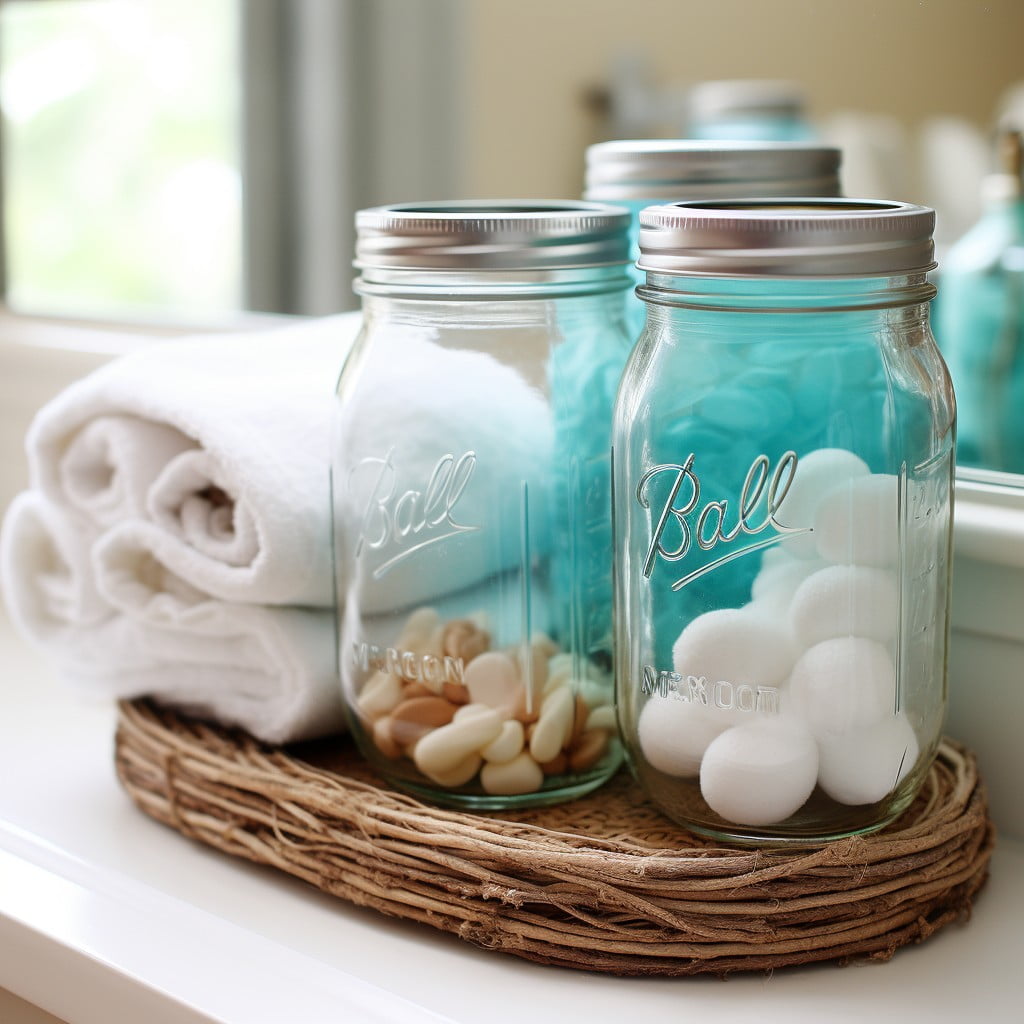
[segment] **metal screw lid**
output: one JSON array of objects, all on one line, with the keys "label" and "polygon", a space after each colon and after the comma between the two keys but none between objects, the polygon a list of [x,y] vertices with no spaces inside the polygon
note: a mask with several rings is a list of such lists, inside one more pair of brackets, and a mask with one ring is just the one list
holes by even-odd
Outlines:
[{"label": "metal screw lid", "polygon": [[696,275],[794,277],[877,276],[924,273],[935,267],[932,236],[936,214],[929,208],[900,202],[822,199],[758,199],[686,203],[649,207],[640,213],[640,269],[655,273],[687,276]]},{"label": "metal screw lid", "polygon": [[587,150],[585,196],[592,201],[726,199],[741,195],[776,196],[840,196],[839,178],[840,150],[836,147],[795,143],[656,139],[611,141],[590,146]]},{"label": "metal screw lid", "polygon": [[355,265],[367,273],[375,270],[412,271],[556,271],[625,264],[629,262],[627,231],[630,220],[628,212],[616,207],[581,201],[514,201],[470,201],[391,205],[363,210],[356,214],[357,241]]}]

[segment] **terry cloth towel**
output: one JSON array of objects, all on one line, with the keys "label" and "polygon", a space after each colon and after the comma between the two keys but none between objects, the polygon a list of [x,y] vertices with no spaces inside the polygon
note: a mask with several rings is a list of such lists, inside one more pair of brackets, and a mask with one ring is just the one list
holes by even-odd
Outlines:
[{"label": "terry cloth towel", "polygon": [[[13,502],[5,519],[0,547],[0,572],[10,616],[22,633],[51,659],[63,681],[93,695],[111,698],[146,696],[243,729],[266,742],[279,743],[328,734],[343,727],[343,708],[335,671],[333,615],[331,611],[235,604],[212,599],[151,558],[120,557],[116,543],[35,492],[25,492]],[[96,579],[92,564],[101,544],[110,550],[107,579]]]},{"label": "terry cloth towel", "polygon": [[330,426],[336,377],[360,325],[360,314],[344,314],[263,332],[199,337],[159,343],[116,360],[67,388],[37,414],[26,440],[32,484],[57,505],[74,511],[85,524],[115,528],[147,516],[160,527],[154,555],[174,573],[209,595],[226,601],[328,607],[334,598],[330,550],[329,462]]}]

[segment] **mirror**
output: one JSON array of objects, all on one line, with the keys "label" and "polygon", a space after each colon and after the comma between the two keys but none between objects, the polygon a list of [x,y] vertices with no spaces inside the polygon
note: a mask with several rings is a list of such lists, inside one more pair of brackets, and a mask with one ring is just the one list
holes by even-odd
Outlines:
[{"label": "mirror", "polygon": [[992,165],[992,133],[1000,112],[1021,110],[1024,100],[1010,91],[1024,75],[1019,58],[1024,6],[1014,0],[965,5],[954,0],[863,0],[859,4],[680,0],[430,0],[210,0],[200,6],[165,0],[8,0],[0,6],[0,97],[4,111],[3,171],[6,298],[18,311],[227,320],[239,309],[321,314],[355,306],[350,286],[353,210],[385,202],[464,197],[578,197],[587,144],[639,132],[671,136],[685,132],[692,85],[717,78],[787,79],[800,89],[815,133],[844,146],[844,190],[851,195],[908,199],[936,206],[940,257],[980,217],[982,178]]}]

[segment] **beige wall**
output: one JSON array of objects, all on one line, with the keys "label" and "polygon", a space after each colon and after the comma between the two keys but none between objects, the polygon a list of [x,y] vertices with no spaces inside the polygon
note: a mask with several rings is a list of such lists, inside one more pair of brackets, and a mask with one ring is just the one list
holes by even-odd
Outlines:
[{"label": "beige wall", "polygon": [[812,113],[821,116],[841,109],[895,114],[910,128],[929,114],[955,114],[984,125],[1004,87],[1024,77],[1024,0],[621,0],[466,0],[465,58],[467,175],[463,191],[470,196],[573,196],[579,194],[583,148],[599,137],[600,123],[584,109],[583,97],[587,88],[603,83],[613,55],[626,49],[649,52],[655,73],[662,83],[733,77],[785,77],[801,82],[812,98]]}]

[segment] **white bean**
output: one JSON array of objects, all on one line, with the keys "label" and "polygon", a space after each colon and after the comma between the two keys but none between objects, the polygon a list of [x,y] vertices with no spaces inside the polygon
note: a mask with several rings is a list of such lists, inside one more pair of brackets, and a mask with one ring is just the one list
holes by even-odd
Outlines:
[{"label": "white bean", "polygon": [[524,745],[525,733],[522,723],[513,719],[504,722],[498,737],[480,751],[484,759],[491,763],[502,763],[510,761],[521,753]]},{"label": "white bean", "polygon": [[605,704],[593,709],[587,719],[585,726],[585,731],[600,729],[612,733],[617,732],[617,723],[615,710],[613,706]]},{"label": "white bean", "polygon": [[424,772],[436,784],[446,787],[457,787],[468,783],[478,772],[483,761],[479,755],[473,752],[449,771],[432,773]]},{"label": "white bean", "polygon": [[539,763],[545,763],[553,759],[563,747],[572,730],[576,700],[570,687],[560,687],[546,697],[543,704],[540,717],[533,729],[529,747],[531,756]]},{"label": "white bean", "polygon": [[496,739],[501,731],[503,719],[498,712],[488,709],[479,713],[462,717],[425,735],[417,744],[415,750],[415,762],[420,771],[431,777],[443,776],[452,771],[471,754],[475,754]]},{"label": "white bean", "polygon": [[482,786],[487,793],[494,795],[516,795],[534,792],[540,788],[543,783],[544,776],[540,767],[527,753],[523,752],[513,759],[503,763],[493,763],[485,764],[481,772],[480,780]]}]

